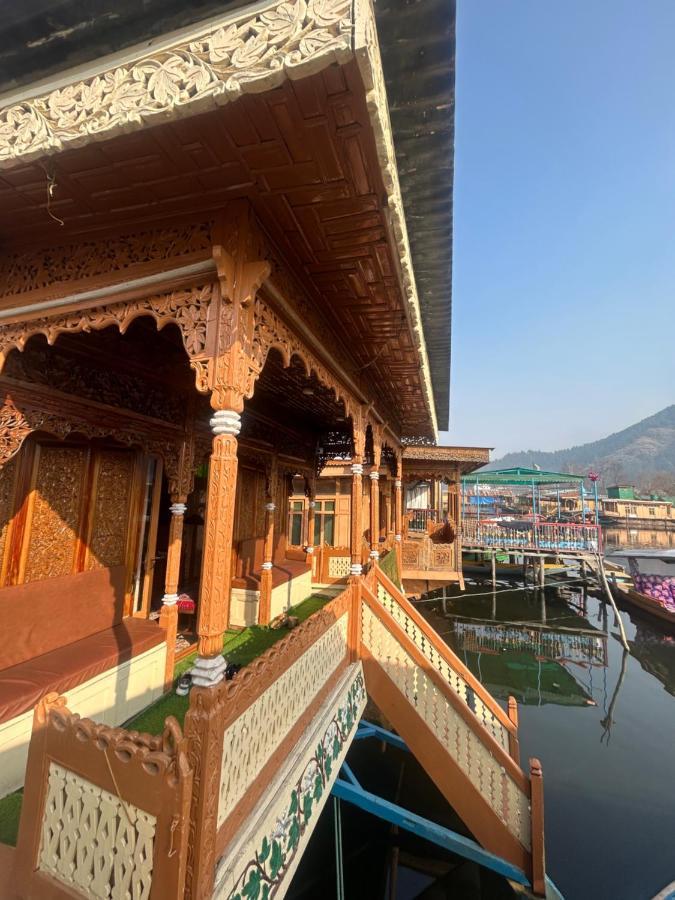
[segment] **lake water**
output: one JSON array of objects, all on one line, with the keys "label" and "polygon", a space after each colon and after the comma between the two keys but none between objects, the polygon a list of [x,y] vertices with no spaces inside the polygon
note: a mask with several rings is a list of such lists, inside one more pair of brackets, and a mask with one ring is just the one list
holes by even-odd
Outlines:
[{"label": "lake water", "polygon": [[[649,900],[675,878],[675,634],[630,609],[620,609],[631,650],[624,652],[612,609],[599,594],[573,582],[541,590],[503,582],[494,595],[490,584],[467,584],[467,591],[442,603],[440,597],[418,603],[418,608],[465,663],[504,706],[510,693],[518,699],[521,760],[525,768],[529,756],[540,758],[544,771],[547,872],[568,900]],[[345,897],[349,900],[476,897],[495,899],[508,896],[504,883],[430,844],[342,803]],[[348,759],[366,788],[442,825],[462,832],[463,826],[412,756],[390,748],[384,754],[376,740],[354,743]],[[289,892],[291,900],[335,896],[336,872],[335,836],[331,801],[325,810]],[[636,546],[670,548],[672,535],[659,532],[652,542],[642,530]],[[631,545],[631,534],[608,536],[612,547]],[[365,716],[377,719],[377,710],[368,709]]]},{"label": "lake water", "polygon": [[568,900],[580,898],[650,899],[675,877],[675,639],[649,620],[621,609],[631,651],[626,654],[620,643],[612,609],[597,595],[587,593],[577,586],[541,591],[503,588],[493,597],[490,585],[469,585],[466,594],[447,602],[445,614],[440,601],[419,605],[447,642],[498,699],[505,701],[510,693],[518,698],[521,760],[535,755],[542,761],[545,789],[547,871]]}]

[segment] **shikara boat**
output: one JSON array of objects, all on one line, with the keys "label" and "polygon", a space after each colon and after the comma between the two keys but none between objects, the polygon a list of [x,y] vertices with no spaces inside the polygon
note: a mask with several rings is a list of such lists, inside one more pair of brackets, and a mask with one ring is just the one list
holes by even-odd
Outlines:
[{"label": "shikara boat", "polygon": [[[655,597],[637,589],[635,582],[641,583],[638,578],[648,578],[652,575],[663,578],[671,577],[667,567],[675,567],[675,554],[671,551],[620,551],[615,555],[627,558],[631,569],[632,580],[626,580],[628,574],[615,563],[611,563],[611,569],[606,563],[606,572],[611,589],[615,597],[670,625],[675,627],[675,608],[670,607]],[[654,570],[647,573],[646,569]],[[615,570],[621,569],[620,573]]]}]

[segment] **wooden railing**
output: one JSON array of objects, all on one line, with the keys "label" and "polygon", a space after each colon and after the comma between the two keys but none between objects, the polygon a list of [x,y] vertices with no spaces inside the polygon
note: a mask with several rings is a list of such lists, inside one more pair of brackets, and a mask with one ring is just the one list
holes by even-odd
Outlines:
[{"label": "wooden railing", "polygon": [[508,549],[561,552],[587,552],[595,554],[602,551],[602,534],[600,526],[559,523],[547,523],[515,524],[511,527],[490,522],[481,522],[465,519],[462,524],[462,542],[465,547],[471,547],[493,549]]},{"label": "wooden railing", "polygon": [[[369,693],[479,841],[490,851],[520,867],[533,882],[543,874],[543,805],[539,765],[532,761],[538,779],[536,791],[518,763],[517,708],[512,698],[506,713],[375,563],[365,578],[352,578],[339,595],[230,680],[209,688],[192,688],[184,738],[174,722],[162,740],[94,725],[79,727],[76,718],[54,714],[48,745],[40,728],[33,735],[25,804],[31,812],[23,823],[17,855],[30,886],[43,872],[86,897],[103,896],[86,883],[93,853],[107,879],[116,854],[125,854],[137,896],[204,898],[255,895],[256,879],[264,878],[272,891],[285,891],[355,733]],[[90,828],[109,807],[114,809],[114,826],[99,848]],[[65,803],[76,803],[78,827]],[[79,801],[91,796],[91,810]],[[73,869],[73,848],[81,854]],[[62,767],[52,773],[50,759]],[[71,734],[64,745],[61,731]]]},{"label": "wooden railing", "polygon": [[381,606],[419,650],[431,666],[442,678],[498,744],[518,761],[517,729],[499,704],[443,640],[428,622],[406,598],[380,567],[375,567],[366,579],[368,587]]},{"label": "wooden railing", "polygon": [[99,724],[69,712],[64,698],[51,693],[35,709],[18,840],[10,880],[17,897],[47,897],[57,900],[78,896],[91,897],[183,898],[184,892],[192,777],[187,744],[175,719],[167,719],[163,736],[155,737]]}]

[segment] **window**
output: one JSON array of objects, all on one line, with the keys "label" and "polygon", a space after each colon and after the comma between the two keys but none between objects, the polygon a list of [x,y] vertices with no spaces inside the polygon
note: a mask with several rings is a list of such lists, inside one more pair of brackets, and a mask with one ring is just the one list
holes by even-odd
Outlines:
[{"label": "window", "polygon": [[290,503],[289,512],[288,535],[289,543],[293,546],[302,546],[303,540],[304,504],[302,500],[292,500]]},{"label": "window", "polygon": [[335,530],[335,499],[331,500],[317,500],[315,508],[314,541],[315,545],[325,544],[328,546],[334,546]]},{"label": "window", "polygon": [[649,515],[651,516],[655,516],[656,514],[656,508],[652,506],[650,507],[649,508]]}]

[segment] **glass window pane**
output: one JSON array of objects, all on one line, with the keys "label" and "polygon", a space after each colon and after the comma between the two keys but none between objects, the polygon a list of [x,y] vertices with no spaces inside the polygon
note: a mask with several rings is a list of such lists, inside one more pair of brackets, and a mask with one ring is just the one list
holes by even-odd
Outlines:
[{"label": "glass window pane", "polygon": [[333,512],[335,509],[335,501],[333,500],[326,500],[324,503],[324,507],[325,511],[328,511]]},{"label": "glass window pane", "polygon": [[290,543],[295,546],[301,545],[302,539],[302,515],[291,515],[291,528]]},{"label": "glass window pane", "polygon": [[333,515],[327,515],[323,517],[323,530],[325,543],[329,546],[334,546],[334,524],[335,520]]},{"label": "glass window pane", "polygon": [[303,501],[293,501],[293,502],[292,506],[293,510],[300,510],[300,512],[303,508]]}]

